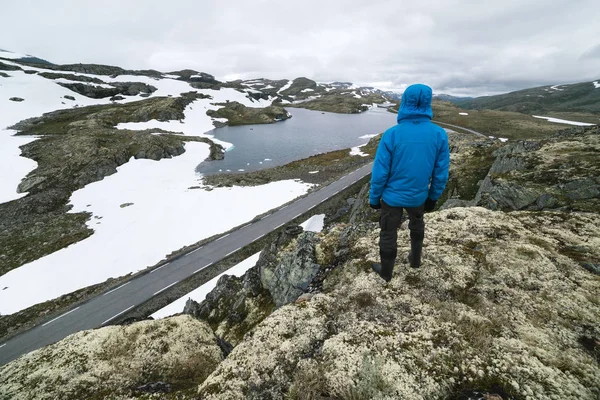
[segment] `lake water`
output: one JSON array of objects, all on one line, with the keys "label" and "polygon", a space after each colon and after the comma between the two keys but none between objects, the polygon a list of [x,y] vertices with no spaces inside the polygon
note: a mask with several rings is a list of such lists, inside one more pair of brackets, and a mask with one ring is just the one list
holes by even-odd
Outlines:
[{"label": "lake water", "polygon": [[326,152],[353,147],[367,143],[369,139],[360,136],[381,133],[396,123],[396,114],[380,108],[376,108],[360,114],[339,114],[293,108],[287,108],[288,112],[292,115],[290,119],[272,124],[237,126],[218,128],[206,133],[222,141],[232,143],[233,147],[225,153],[225,160],[203,162],[197,167],[197,171],[207,175],[222,172],[252,171],[286,164],[290,162]]}]

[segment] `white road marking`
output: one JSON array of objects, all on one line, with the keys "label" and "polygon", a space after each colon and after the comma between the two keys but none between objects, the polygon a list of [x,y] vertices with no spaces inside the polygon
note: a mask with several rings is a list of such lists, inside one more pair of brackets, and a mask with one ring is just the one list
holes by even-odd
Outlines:
[{"label": "white road marking", "polygon": [[219,238],[214,241],[218,241],[225,238],[231,234],[229,233],[225,235],[220,237],[221,238]]},{"label": "white road marking", "polygon": [[273,229],[277,229],[284,225],[286,223],[283,223],[279,225],[275,228]]},{"label": "white road marking", "polygon": [[150,274],[151,274],[157,271],[170,264],[170,262],[166,262],[168,263],[164,264],[161,266],[157,268],[150,272]]},{"label": "white road marking", "polygon": [[80,308],[81,307],[76,307],[76,308],[69,311],[43,324],[42,326],[45,326],[73,312]]},{"label": "white road marking", "polygon": [[256,240],[260,239],[266,235],[267,234],[263,234],[258,237],[257,238]]},{"label": "white road marking", "polygon": [[245,225],[238,229],[243,229],[248,227],[252,224],[248,224],[246,225]]},{"label": "white road marking", "polygon": [[260,219],[263,220],[268,217],[269,217],[270,213],[269,215],[265,215],[265,216]]},{"label": "white road marking", "polygon": [[317,205],[312,205],[314,206],[312,206],[307,210],[311,210]]},{"label": "white road marking", "polygon": [[333,195],[339,194],[338,193],[342,190],[339,190],[335,192],[334,191]]},{"label": "white road marking", "polygon": [[290,205],[286,205],[282,207],[279,209],[282,210],[288,207]]},{"label": "white road marking", "polygon": [[194,250],[187,254],[192,254],[202,249],[204,247],[202,246]]},{"label": "white road marking", "polygon": [[155,296],[160,293],[171,287],[179,282],[180,281],[177,281],[170,284],[162,289],[154,293],[153,296]]},{"label": "white road marking", "polygon": [[292,218],[293,219],[295,219],[301,216],[302,214],[303,213],[299,213],[299,214]]},{"label": "white road marking", "polygon": [[1,349],[3,347],[6,346],[6,343],[5,343],[1,345],[0,346]]},{"label": "white road marking", "polygon": [[112,320],[116,318],[124,313],[128,311],[134,307],[134,305],[133,305],[128,308],[124,310],[110,318],[103,322],[101,325],[103,325]]},{"label": "white road marking", "polygon": [[204,269],[212,265],[212,263],[210,263],[206,265],[202,267],[201,267],[194,272],[193,274],[195,274]]},{"label": "white road marking", "polygon": [[225,256],[225,258],[238,251],[242,248],[240,247],[236,248],[238,249],[232,251]]},{"label": "white road marking", "polygon": [[131,282],[128,282],[124,284],[104,294],[103,296],[105,296],[125,286],[129,284]]}]

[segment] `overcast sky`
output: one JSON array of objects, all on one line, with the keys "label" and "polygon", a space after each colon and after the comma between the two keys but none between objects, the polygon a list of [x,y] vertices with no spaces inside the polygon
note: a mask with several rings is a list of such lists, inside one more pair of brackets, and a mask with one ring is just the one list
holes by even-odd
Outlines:
[{"label": "overcast sky", "polygon": [[347,81],[401,91],[406,85],[417,82],[429,84],[438,93],[483,95],[548,84],[556,84],[600,79],[600,10],[597,0],[503,0],[493,1],[461,0],[415,1],[391,0],[188,0],[108,0],[100,1],[80,0],[0,0],[0,48],[34,55],[56,63],[103,63],[134,69],[156,69],[164,72],[187,68],[210,73],[221,79],[266,77],[276,79],[304,76],[320,81]]}]

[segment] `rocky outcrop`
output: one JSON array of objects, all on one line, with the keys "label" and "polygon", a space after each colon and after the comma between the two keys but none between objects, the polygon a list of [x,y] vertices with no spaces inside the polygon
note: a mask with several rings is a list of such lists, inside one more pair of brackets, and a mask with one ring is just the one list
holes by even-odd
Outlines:
[{"label": "rocky outcrop", "polygon": [[224,275],[218,282],[214,290],[209,293],[204,301],[200,304],[190,299],[187,302],[183,312],[201,320],[208,322],[214,331],[224,342],[234,346],[240,343],[243,339],[244,335],[265,318],[273,311],[274,305],[268,292],[261,287],[256,268],[252,268],[242,277]]},{"label": "rocky outcrop", "polygon": [[280,232],[275,240],[263,249],[256,265],[248,270],[242,277],[238,277],[225,275],[219,279],[216,286],[200,304],[190,299],[187,303],[183,312],[208,322],[218,336],[235,346],[241,342],[246,333],[272,313],[275,308],[290,303],[306,292],[321,267],[316,262],[315,248],[317,240],[313,232],[304,232],[300,226],[290,226]]},{"label": "rocky outcrop", "polygon": [[215,104],[222,107],[217,110],[211,110],[207,111],[207,115],[216,118],[225,118],[228,120],[227,125],[239,125],[258,124],[273,123],[290,118],[292,116],[282,107],[271,106],[263,108],[259,108],[247,107],[240,103],[233,101],[234,102],[220,103]]},{"label": "rocky outcrop", "polygon": [[48,79],[64,79],[72,81],[76,81],[88,83],[104,84],[107,83],[98,78],[86,76],[87,75],[78,75],[63,73],[39,72],[38,75]]},{"label": "rocky outcrop", "polygon": [[23,102],[24,100],[23,98],[17,97],[13,97],[9,98],[10,101],[19,102]]},{"label": "rocky outcrop", "polygon": [[304,92],[305,94],[307,89],[314,91],[317,87],[317,83],[310,79],[304,77],[300,77],[293,80],[290,86],[286,89],[280,92],[282,96],[296,96],[300,95]]},{"label": "rocky outcrop", "polygon": [[306,292],[310,284],[319,271],[320,266],[316,261],[316,255],[315,248],[318,241],[314,232],[303,232],[284,248],[278,240],[273,243],[262,253],[258,263],[260,271],[260,279],[263,287],[269,291],[277,307],[290,303]]},{"label": "rocky outcrop", "polygon": [[142,93],[146,94],[150,94],[156,91],[158,89],[153,86],[138,82],[117,82],[108,84],[113,88],[109,88],[102,86],[95,86],[82,83],[66,83],[60,82],[59,85],[84,96],[97,99],[109,97],[114,97],[118,95],[135,96]]},{"label": "rocky outcrop", "polygon": [[[600,258],[600,217],[596,214],[518,212],[507,214],[479,208],[457,208],[427,215],[423,266],[415,271],[398,260],[392,281],[386,284],[370,268],[370,263],[378,260],[378,230],[375,224],[362,223],[347,237],[349,257],[324,279],[322,292],[308,300],[281,307],[250,332],[199,389],[202,399],[367,398],[438,399],[453,398],[468,392],[485,393],[488,398],[595,399],[600,394],[596,384],[600,379],[600,369],[593,345],[600,335],[598,322],[600,279],[582,267],[579,256],[596,263]],[[324,236],[319,247],[317,261],[326,265],[338,244],[343,226],[337,226]],[[408,231],[400,231],[399,255],[409,251]],[[578,249],[575,257],[571,249]]]},{"label": "rocky outcrop", "polygon": [[8,64],[6,64],[2,62],[0,62],[0,71],[12,71],[23,70],[19,67],[14,65]]},{"label": "rocky outcrop", "polygon": [[186,69],[186,70],[177,71],[171,72],[167,75],[175,75],[179,76],[178,80],[187,81],[193,88],[200,89],[205,89],[216,88],[222,82],[216,80],[214,76],[207,73],[195,71],[195,70]]},{"label": "rocky outcrop", "polygon": [[483,181],[489,172],[492,165],[495,159],[494,151],[503,146],[499,141],[495,141],[488,138],[484,138],[473,135],[454,132],[448,132],[451,159],[448,183],[438,202],[440,208],[450,208],[456,206],[460,206],[473,205],[475,197]]},{"label": "rocky outcrop", "polygon": [[330,112],[348,114],[360,113],[368,110],[369,106],[374,103],[382,103],[386,101],[385,97],[378,95],[371,95],[358,98],[350,93],[327,93],[317,98],[292,104],[285,106],[303,108],[311,110]]},{"label": "rocky outcrop", "polygon": [[186,315],[163,320],[138,322],[127,326],[112,326],[73,334],[57,343],[28,354],[7,365],[0,368],[0,398],[13,400],[72,399],[131,398],[150,392],[162,392],[176,389],[180,391],[202,382],[216,367],[224,357],[214,335],[207,324]]},{"label": "rocky outcrop", "polygon": [[489,172],[476,195],[474,203],[495,210],[529,210],[564,209],[600,212],[600,159],[596,156],[600,151],[600,129],[596,126],[584,128],[572,128],[564,131],[549,139],[544,140],[519,142],[502,147],[494,152],[495,160]]},{"label": "rocky outcrop", "polygon": [[122,75],[147,76],[153,78],[162,78],[163,74],[161,72],[154,70],[127,70],[119,67],[106,65],[94,64],[73,64],[61,65],[47,64],[41,65],[37,63],[30,63],[19,59],[18,63],[26,66],[30,65],[37,68],[45,68],[43,69],[62,72],[66,71],[86,74],[99,75],[103,75],[112,77],[116,77]]}]

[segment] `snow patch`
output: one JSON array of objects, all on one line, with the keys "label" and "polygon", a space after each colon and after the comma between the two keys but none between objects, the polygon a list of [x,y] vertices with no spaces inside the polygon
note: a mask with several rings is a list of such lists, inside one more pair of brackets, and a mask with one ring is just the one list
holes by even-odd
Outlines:
[{"label": "snow patch", "polygon": [[299,225],[306,231],[318,233],[322,231],[324,227],[324,224],[325,214],[318,214],[320,215],[315,215],[311,217]]},{"label": "snow patch", "polygon": [[600,81],[594,81],[593,84],[596,89],[599,88],[600,88]]},{"label": "snow patch", "polygon": [[463,112],[459,112],[459,115],[467,116],[470,114]]},{"label": "snow patch", "polygon": [[537,116],[533,115],[534,118],[545,119],[549,122],[559,123],[578,126],[592,126],[596,124],[594,124],[581,122],[565,120],[556,118],[540,116]]},{"label": "snow patch", "polygon": [[18,53],[14,53],[9,51],[4,50],[0,50],[0,56],[1,58],[10,59],[17,59],[31,57],[33,56]]},{"label": "snow patch", "polygon": [[[73,213],[86,211],[93,213],[87,225],[95,231],[89,238],[11,271],[0,277],[0,293],[0,314],[10,314],[88,286],[103,282],[109,278],[127,275],[154,265],[168,254],[182,247],[246,223],[255,217],[305,194],[313,185],[291,180],[275,182],[254,187],[215,188],[211,191],[190,188],[199,184],[200,176],[194,171],[199,161],[209,156],[209,147],[206,143],[190,142],[185,144],[186,152],[179,156],[159,161],[133,159],[118,168],[118,172],[73,193],[70,200]],[[120,208],[123,203],[134,203],[130,207]],[[244,207],[239,207],[239,201],[244,198]]]},{"label": "snow patch", "polygon": [[304,89],[300,92],[302,93],[313,92],[314,90],[315,89],[307,88],[305,89]]},{"label": "snow patch", "polygon": [[553,85],[555,86],[552,86],[551,85],[550,90],[563,91],[565,90],[558,87],[563,85]]},{"label": "snow patch", "polygon": [[220,119],[212,119],[205,114],[209,110],[218,110],[222,106],[217,106],[212,103],[225,103],[227,100],[232,101],[236,101],[248,107],[265,107],[271,104],[268,100],[252,101],[242,93],[230,88],[224,88],[220,90],[203,89],[197,91],[207,95],[211,95],[212,99],[198,99],[189,104],[184,111],[185,118],[181,120],[161,121],[153,120],[146,122],[119,123],[116,127],[119,129],[138,130],[153,129],[161,129],[176,132],[180,132],[188,136],[202,136],[211,138],[214,142],[222,145],[227,151],[233,144],[216,140],[214,136],[203,134],[215,128],[211,121]]},{"label": "snow patch", "polygon": [[218,281],[223,275],[227,275],[239,277],[243,276],[249,269],[256,265],[260,255],[260,252],[258,252],[210,280],[201,286],[185,295],[151,315],[155,319],[163,318],[183,312],[184,307],[188,299],[192,299],[200,304],[206,297],[216,286]]},{"label": "snow patch", "polygon": [[364,144],[356,147],[351,148],[350,155],[355,155],[363,157],[367,157],[370,155],[361,151],[360,148],[366,145],[367,143]]},{"label": "snow patch", "polygon": [[366,135],[361,136],[358,138],[363,139],[368,139],[378,136],[378,134],[368,134]]},{"label": "snow patch", "polygon": [[[21,151],[18,147],[35,140],[35,138],[13,137],[16,132],[6,128],[25,119],[40,116],[45,113],[61,109],[68,109],[76,105],[83,106],[109,103],[109,99],[92,99],[75,93],[57,84],[53,81],[34,74],[26,74],[22,71],[6,71],[11,79],[3,79],[0,89],[0,203],[6,202],[20,198],[27,193],[17,194],[17,186],[26,175],[37,167],[37,162],[20,156]],[[75,102],[67,101],[63,98],[66,94],[75,97]],[[22,102],[10,101],[10,97],[19,97],[26,100]],[[8,61],[2,61],[7,64],[19,65]]]},{"label": "snow patch", "polygon": [[317,171],[310,171],[307,173],[311,174],[314,174],[319,173],[318,169]]},{"label": "snow patch", "polygon": [[293,83],[293,81],[292,80],[288,80],[288,83],[284,85],[281,89],[279,89],[278,93],[282,93],[281,92],[286,90],[290,88]]},{"label": "snow patch", "polygon": [[508,140],[508,138],[497,138],[502,142],[507,142]]}]

